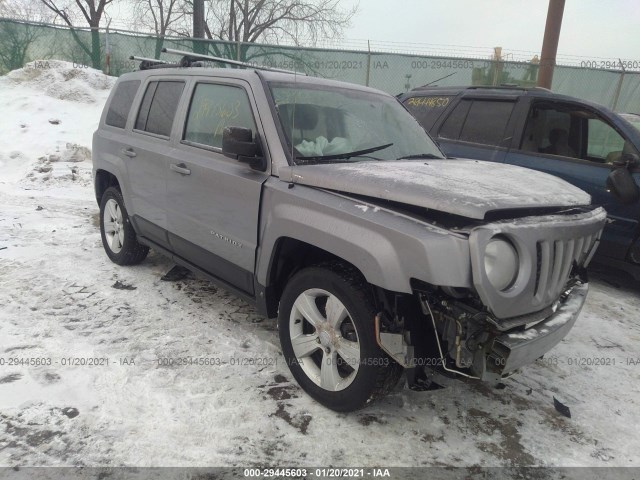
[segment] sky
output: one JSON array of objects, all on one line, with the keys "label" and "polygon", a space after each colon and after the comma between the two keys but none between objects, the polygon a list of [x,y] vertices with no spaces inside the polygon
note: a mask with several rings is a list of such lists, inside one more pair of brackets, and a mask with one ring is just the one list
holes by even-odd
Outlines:
[{"label": "sky", "polygon": [[[521,50],[529,52],[539,52],[542,45],[548,0],[403,0],[392,2],[388,0],[360,0],[358,12],[344,36],[348,39],[368,39],[383,42],[438,44],[485,47],[489,48],[500,46],[507,50]],[[558,54],[591,57],[602,57],[614,60],[620,57],[627,60],[640,61],[640,0],[566,0]],[[345,0],[344,6],[356,4],[358,0]],[[460,48],[464,52],[470,49]]]}]

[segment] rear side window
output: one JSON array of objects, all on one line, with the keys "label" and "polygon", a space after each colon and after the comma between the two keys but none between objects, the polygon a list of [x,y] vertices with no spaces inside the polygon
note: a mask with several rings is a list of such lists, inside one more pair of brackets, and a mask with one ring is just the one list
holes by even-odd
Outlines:
[{"label": "rear side window", "polygon": [[106,118],[106,124],[115,127],[124,129],[136,94],[141,82],[138,80],[134,80],[130,81],[124,81],[118,84],[114,95],[108,110]]},{"label": "rear side window", "polygon": [[469,142],[495,146],[500,145],[504,137],[505,130],[514,106],[514,102],[500,101],[474,101],[470,109],[460,135],[460,140]]},{"label": "rear side window", "polygon": [[514,107],[515,103],[507,101],[494,101],[476,100],[474,101],[462,101],[446,120],[440,132],[440,137],[486,145],[499,146],[504,138],[505,130]]},{"label": "rear side window", "polygon": [[413,97],[405,100],[404,105],[410,112],[427,131],[431,128],[446,109],[451,102],[452,96],[422,96],[418,97]]},{"label": "rear side window", "polygon": [[146,90],[136,122],[135,129],[144,131],[162,136],[169,137],[177,109],[184,87],[184,82],[168,81],[158,81],[150,83]]},{"label": "rear side window", "polygon": [[184,140],[191,143],[195,143],[216,148],[222,148],[222,138],[224,127],[231,126],[250,128],[255,134],[256,127],[249,99],[245,90],[239,87],[201,83],[196,86],[191,103],[184,135]]}]

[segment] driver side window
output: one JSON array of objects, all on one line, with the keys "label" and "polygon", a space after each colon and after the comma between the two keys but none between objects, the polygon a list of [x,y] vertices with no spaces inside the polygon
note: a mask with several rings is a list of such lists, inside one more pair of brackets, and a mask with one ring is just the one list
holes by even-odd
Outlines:
[{"label": "driver side window", "polygon": [[625,140],[615,129],[606,123],[599,119],[588,119],[588,131],[587,158],[596,162],[611,164],[621,158],[623,153],[634,153],[631,151],[625,151],[633,148],[629,143],[625,148]]},{"label": "driver side window", "polygon": [[568,158],[580,159],[596,163],[613,163],[627,153],[637,153],[634,147],[629,143],[611,126],[590,110],[582,109],[573,105],[533,105],[530,111],[521,144],[520,150]]},{"label": "driver side window", "polygon": [[189,143],[197,144],[221,149],[223,132],[225,127],[232,126],[250,128],[255,135],[256,127],[250,103],[246,91],[240,87],[203,83],[198,83],[196,87],[192,98],[184,134],[184,140]]}]

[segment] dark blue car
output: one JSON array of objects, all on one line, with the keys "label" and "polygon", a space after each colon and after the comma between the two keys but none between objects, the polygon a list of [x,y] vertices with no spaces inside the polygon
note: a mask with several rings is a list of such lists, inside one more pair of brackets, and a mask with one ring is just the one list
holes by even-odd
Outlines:
[{"label": "dark blue car", "polygon": [[400,96],[400,100],[439,144],[448,156],[508,163],[543,171],[560,177],[588,192],[594,204],[606,207],[609,217],[594,261],[623,269],[640,280],[640,206],[638,185],[640,181],[640,130],[634,126],[634,116],[617,114],[603,106],[539,88],[493,87],[422,87]]}]

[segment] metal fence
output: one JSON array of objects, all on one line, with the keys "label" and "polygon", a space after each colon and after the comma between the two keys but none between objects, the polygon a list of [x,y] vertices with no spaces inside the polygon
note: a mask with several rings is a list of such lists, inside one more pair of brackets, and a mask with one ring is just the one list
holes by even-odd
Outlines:
[{"label": "metal fence", "polygon": [[[381,52],[369,50],[340,50],[189,39],[180,37],[159,37],[135,32],[77,29],[0,18],[0,74],[22,67],[29,61],[55,59],[71,61],[79,68],[93,67],[115,76],[135,70],[139,64],[128,59],[132,55],[159,59],[162,47],[193,51],[248,62],[255,65],[297,70],[308,74],[371,86],[395,94],[426,84],[436,84],[442,86],[465,85],[493,85],[510,84],[522,86],[535,86],[539,66],[533,63]],[[613,62],[587,62],[604,68],[583,68],[572,66],[556,66],[552,87],[553,91],[593,101],[607,106],[617,111],[640,112],[640,72],[611,68]]]}]

